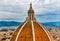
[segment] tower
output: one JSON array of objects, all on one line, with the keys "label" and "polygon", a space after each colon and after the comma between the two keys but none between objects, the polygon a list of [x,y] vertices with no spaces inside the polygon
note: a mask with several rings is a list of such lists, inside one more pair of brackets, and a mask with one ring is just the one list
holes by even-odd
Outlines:
[{"label": "tower", "polygon": [[51,41],[48,31],[48,30],[45,29],[42,25],[37,22],[35,16],[34,15],[34,11],[32,7],[32,3],[30,3],[30,7],[28,11],[28,17],[27,17],[25,22],[22,22],[24,23],[17,28],[12,36],[10,41]]}]

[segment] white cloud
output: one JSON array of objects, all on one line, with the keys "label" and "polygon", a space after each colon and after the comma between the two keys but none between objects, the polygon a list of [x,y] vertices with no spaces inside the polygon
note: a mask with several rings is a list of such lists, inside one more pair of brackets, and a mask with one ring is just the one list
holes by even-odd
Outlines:
[{"label": "white cloud", "polygon": [[[7,20],[11,19],[9,20],[13,20],[13,18],[16,18],[14,20],[17,20],[15,21],[20,20],[21,21],[25,19],[27,14],[27,11],[29,7],[29,2],[31,1],[27,0],[0,0],[0,20],[4,20],[2,19]],[[36,13],[34,14],[38,15],[37,14],[41,15],[46,14],[49,12],[55,12],[59,11],[60,9],[60,0],[31,0],[33,4],[33,7]],[[55,20],[54,17],[53,19]],[[49,20],[52,21],[54,20]],[[58,13],[56,13],[56,14],[57,14]],[[51,16],[50,15],[50,17],[51,17]],[[46,16],[46,18],[47,18],[47,17]],[[8,19],[8,18],[9,18],[9,19]]]},{"label": "white cloud", "polygon": [[[1,10],[0,15],[0,21],[5,21],[3,20],[7,21],[5,20],[12,21],[18,21],[16,20],[20,21],[24,21],[24,20],[26,17],[26,15],[17,13],[6,12],[2,12]],[[23,18],[23,16],[24,16],[24,17]]]}]

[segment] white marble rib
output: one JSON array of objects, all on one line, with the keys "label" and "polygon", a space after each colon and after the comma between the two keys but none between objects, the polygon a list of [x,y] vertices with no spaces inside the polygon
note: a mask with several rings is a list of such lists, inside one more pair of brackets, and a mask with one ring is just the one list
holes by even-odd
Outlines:
[{"label": "white marble rib", "polygon": [[34,28],[33,21],[31,21],[32,27],[32,31],[33,37],[33,41],[35,41],[35,35]]},{"label": "white marble rib", "polygon": [[26,21],[21,28],[18,33],[15,40],[16,41],[18,40],[19,35],[21,32],[23,28],[27,22],[28,21]]},{"label": "white marble rib", "polygon": [[42,25],[38,23],[40,25],[47,35],[50,41],[52,41],[51,38],[47,32]]}]

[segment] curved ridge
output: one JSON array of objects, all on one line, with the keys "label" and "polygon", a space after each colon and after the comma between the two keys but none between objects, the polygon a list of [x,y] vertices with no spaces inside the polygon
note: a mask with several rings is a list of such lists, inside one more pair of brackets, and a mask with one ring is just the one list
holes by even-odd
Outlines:
[{"label": "curved ridge", "polygon": [[27,22],[28,21],[26,21],[21,28],[18,33],[16,37],[15,41],[17,41],[18,37],[21,32],[23,28]]},{"label": "curved ridge", "polygon": [[35,41],[35,35],[34,28],[33,21],[31,21],[32,27],[32,31],[33,37],[33,41]]}]

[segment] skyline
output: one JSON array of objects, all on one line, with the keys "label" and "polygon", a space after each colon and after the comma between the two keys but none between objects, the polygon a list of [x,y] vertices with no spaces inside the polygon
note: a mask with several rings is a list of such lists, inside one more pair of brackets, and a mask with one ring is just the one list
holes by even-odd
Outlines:
[{"label": "skyline", "polygon": [[[22,1],[18,0],[0,0],[0,21],[17,21],[21,22],[25,21],[28,13],[27,12],[29,8],[29,4],[31,2],[28,0],[20,0]],[[60,17],[59,19],[60,13],[60,7],[59,3],[60,5],[60,0],[52,0],[54,1],[50,0],[33,0],[32,2],[35,13],[35,16],[38,22],[60,22]]]}]

